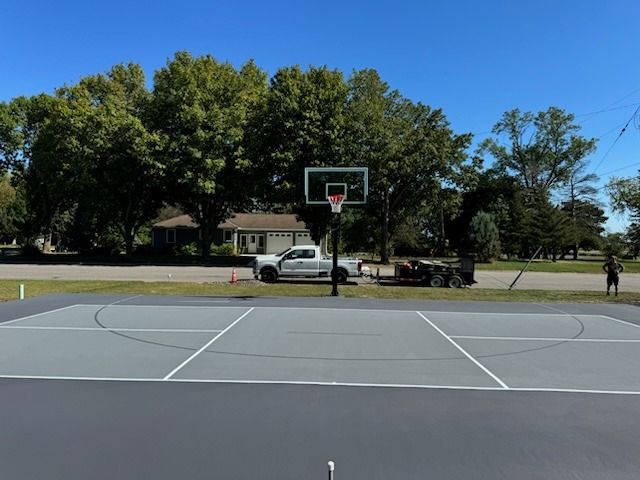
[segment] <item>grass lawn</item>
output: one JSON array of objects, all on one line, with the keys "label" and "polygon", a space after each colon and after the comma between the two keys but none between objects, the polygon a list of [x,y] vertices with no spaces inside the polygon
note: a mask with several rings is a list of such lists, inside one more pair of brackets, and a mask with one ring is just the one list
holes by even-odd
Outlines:
[{"label": "grass lawn", "polygon": [[[536,260],[530,264],[528,271],[558,273],[562,272],[573,273],[603,273],[602,267],[605,260],[559,260],[555,262],[547,260]],[[481,270],[510,270],[519,271],[526,265],[526,261],[515,261],[501,260],[495,262],[486,264],[480,263],[476,263],[476,269]],[[640,261],[634,260],[625,260],[620,262],[625,266],[625,273],[640,273]]]},{"label": "grass lawn", "polygon": [[[602,267],[605,262],[604,257],[591,260],[557,260],[555,263],[550,260],[535,260],[528,266],[528,271],[538,272],[559,273],[595,273],[599,274],[603,273]],[[526,264],[527,260],[499,260],[491,263],[476,263],[476,270],[501,271],[520,271]],[[625,268],[625,273],[640,273],[640,260],[630,260],[626,259],[621,261]],[[379,263],[370,261],[365,256],[364,263],[374,270],[381,266]],[[393,258],[390,263],[401,262],[407,260]],[[446,262],[453,259],[439,258],[438,260]]]},{"label": "grass lawn", "polygon": [[[166,282],[112,281],[28,280],[0,280],[0,301],[17,300],[19,284],[24,283],[26,298],[58,293],[92,293],[132,295],[169,295],[238,297],[243,296],[303,296],[312,297],[327,296],[331,289],[330,285],[318,285],[241,283],[234,285]],[[447,300],[545,302],[586,303],[640,303],[640,293],[623,293],[618,297],[606,296],[601,292],[574,291],[518,290],[513,291],[475,288],[457,289],[413,287],[383,287],[376,285],[364,286],[340,286],[340,292],[344,297],[357,298]]]}]

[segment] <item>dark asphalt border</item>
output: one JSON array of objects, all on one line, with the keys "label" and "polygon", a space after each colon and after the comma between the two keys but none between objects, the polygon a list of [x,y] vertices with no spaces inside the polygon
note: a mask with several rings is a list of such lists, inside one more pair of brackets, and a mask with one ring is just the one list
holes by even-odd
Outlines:
[{"label": "dark asphalt border", "polygon": [[0,379],[3,406],[0,410],[0,462],[3,478],[15,480],[146,479],[163,480],[220,478],[282,480],[326,478],[327,460],[336,461],[335,479],[363,480],[382,479],[547,479],[618,480],[636,478],[640,467],[640,432],[640,403],[636,397],[580,394],[361,388],[322,386],[200,384],[12,380]]}]

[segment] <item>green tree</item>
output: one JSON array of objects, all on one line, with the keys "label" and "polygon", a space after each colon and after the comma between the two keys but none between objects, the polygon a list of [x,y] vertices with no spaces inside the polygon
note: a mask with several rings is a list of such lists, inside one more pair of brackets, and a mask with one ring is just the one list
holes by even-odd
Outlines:
[{"label": "green tree", "polygon": [[345,105],[347,96],[347,88],[341,72],[323,67],[310,67],[305,72],[298,66],[278,69],[271,81],[265,110],[262,112],[260,133],[262,154],[260,164],[263,170],[263,179],[268,183],[262,189],[271,204],[293,204],[293,210],[309,227],[314,240],[318,243],[327,232],[331,217],[330,209],[304,205],[304,167],[332,166],[348,166],[344,152]]},{"label": "green tree", "polygon": [[200,226],[202,233],[202,254],[208,257],[214,232],[219,224],[229,216],[233,210],[241,210],[250,204],[252,191],[250,181],[255,166],[247,154],[247,128],[251,123],[251,115],[260,110],[257,106],[263,101],[266,90],[266,75],[251,61],[238,70],[228,63],[221,63],[210,56],[194,57],[186,52],[180,52],[162,68],[155,73],[154,82],[152,115],[156,128],[162,133],[164,141],[164,160],[166,172],[168,195],[172,202],[180,205]]},{"label": "green tree", "polygon": [[151,131],[149,119],[150,92],[146,89],[144,73],[139,65],[116,65],[105,75],[96,75],[83,78],[78,85],[60,90],[59,95],[65,98],[79,110],[86,110],[88,118],[82,138],[77,140],[83,143],[83,158],[79,159],[78,169],[87,173],[79,200],[90,205],[78,205],[84,217],[91,217],[90,206],[104,234],[114,228],[123,240],[127,254],[132,254],[136,236],[143,225],[154,217],[163,201],[161,183],[163,171],[159,156],[160,141],[158,135]]},{"label": "green tree", "polygon": [[595,249],[600,247],[601,237],[604,231],[604,224],[607,220],[603,210],[598,203],[594,201],[584,200],[578,200],[573,202],[564,202],[561,206],[562,211],[564,211],[570,219],[572,228],[570,235],[571,242],[567,245],[573,253],[573,258],[577,260],[577,253],[579,249]]},{"label": "green tree", "polygon": [[[634,177],[624,178],[613,177],[607,184],[606,189],[610,198],[612,208],[614,212],[630,214],[631,222],[628,228],[625,236],[628,243],[629,251],[632,255],[637,256],[640,249],[640,174]],[[621,249],[618,245],[617,237],[613,236],[616,234],[611,234],[604,237],[605,249],[619,252]]]},{"label": "green tree", "polygon": [[16,189],[11,182],[11,178],[8,174],[0,175],[0,243],[8,243],[14,240],[17,236],[19,232],[18,228],[23,205],[22,199]]},{"label": "green tree", "polygon": [[21,101],[16,100],[9,103],[4,102],[0,102],[0,174],[15,169],[20,162],[24,138],[21,128],[24,122],[21,114],[23,111],[19,106]]},{"label": "green tree", "polygon": [[627,248],[626,244],[623,233],[607,233],[603,238],[603,254],[606,256],[612,255],[617,257],[621,257],[626,254]]},{"label": "green tree", "polygon": [[504,173],[492,169],[488,169],[479,175],[476,186],[464,192],[460,206],[456,214],[446,220],[452,248],[462,254],[469,249],[467,232],[472,218],[480,211],[484,211],[492,215],[500,234],[501,252],[509,256],[515,256],[521,253],[524,231],[523,221],[526,209],[523,200],[522,189],[514,178]]},{"label": "green tree", "polygon": [[567,181],[585,157],[595,150],[596,139],[586,139],[576,134],[580,127],[574,123],[574,116],[556,107],[552,107],[536,114],[529,112],[522,112],[518,109],[505,112],[501,120],[491,130],[498,138],[485,140],[480,146],[480,154],[488,153],[495,158],[497,167],[514,175],[526,191],[535,194],[547,194],[554,188]]},{"label": "green tree", "polygon": [[86,178],[85,172],[82,168],[86,143],[83,139],[89,118],[86,110],[78,109],[77,105],[57,96],[50,96],[42,94],[28,99],[18,99],[24,122],[20,128],[23,135],[22,150],[20,156],[21,164],[16,166],[16,177],[23,181],[27,214],[20,228],[27,243],[33,242],[38,235],[45,235],[45,251],[53,234],[62,227],[55,222],[63,217],[63,213],[72,208]]},{"label": "green tree", "polygon": [[472,172],[476,171],[476,165],[466,163],[467,158],[465,152],[471,140],[471,135],[457,135],[453,133],[443,112],[419,103],[414,103],[403,97],[396,91],[391,91],[375,70],[362,70],[354,73],[349,80],[349,96],[347,104],[347,139],[345,148],[351,164],[369,166],[369,199],[368,212],[380,225],[380,253],[382,262],[388,262],[394,233],[400,225],[407,224],[407,219],[417,216],[444,198],[443,187],[462,189]]},{"label": "green tree", "polygon": [[636,259],[640,254],[640,223],[634,220],[628,227],[625,233],[625,237],[629,252]]},{"label": "green tree", "polygon": [[592,245],[597,242],[604,229],[603,224],[607,219],[604,215],[604,211],[598,206],[596,199],[597,189],[592,184],[598,180],[598,176],[592,173],[589,174],[585,172],[587,165],[585,161],[581,159],[573,168],[563,186],[563,197],[562,210],[568,214],[572,224],[572,237],[571,248],[574,260],[578,259],[578,251],[581,246]]},{"label": "green tree", "polygon": [[480,210],[472,219],[469,226],[469,240],[473,250],[480,262],[487,262],[497,257],[500,253],[500,245],[498,228],[494,221],[493,215]]},{"label": "green tree", "polygon": [[629,213],[633,216],[640,217],[640,175],[635,177],[623,178],[612,177],[607,184],[606,189],[610,198],[612,207],[615,212],[624,213]]},{"label": "green tree", "polygon": [[565,246],[571,243],[573,237],[573,233],[571,221],[568,215],[557,206],[553,205],[544,195],[537,195],[529,209],[525,218],[524,223],[525,236],[524,243],[527,249],[527,256],[531,254],[538,246],[543,246],[543,257],[550,258],[554,261],[563,253]]}]

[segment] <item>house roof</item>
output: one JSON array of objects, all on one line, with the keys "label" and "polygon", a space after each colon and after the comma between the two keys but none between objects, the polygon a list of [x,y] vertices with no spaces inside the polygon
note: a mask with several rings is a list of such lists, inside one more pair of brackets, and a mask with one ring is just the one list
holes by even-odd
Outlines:
[{"label": "house roof", "polygon": [[[304,231],[308,230],[303,222],[298,220],[294,214],[253,213],[237,213],[218,226],[218,228],[225,229],[260,230],[284,230],[291,231],[293,230]],[[155,228],[198,228],[198,224],[188,215],[181,215],[157,223],[152,226]]]},{"label": "house roof", "polygon": [[155,228],[198,228],[198,224],[194,222],[190,215],[180,215],[157,223],[152,226]]}]

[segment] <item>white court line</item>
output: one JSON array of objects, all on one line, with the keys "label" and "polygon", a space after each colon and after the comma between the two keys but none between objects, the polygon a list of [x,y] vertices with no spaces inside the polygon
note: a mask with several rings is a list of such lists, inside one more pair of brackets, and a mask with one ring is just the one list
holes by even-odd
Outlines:
[{"label": "white court line", "polygon": [[602,317],[606,319],[611,320],[615,322],[634,327],[639,328],[640,328],[640,325],[636,324],[626,321],[618,319],[605,315],[599,315]]},{"label": "white court line", "polygon": [[232,323],[219,333],[182,363],[163,378],[164,380],[168,380],[185,366],[197,356],[201,353],[218,339],[228,331],[241,320],[249,314],[255,309],[252,307],[238,318]]},{"label": "white court line", "polygon": [[[420,310],[427,314],[468,315],[492,315],[515,316],[559,317],[566,316],[571,317],[575,316],[586,317],[603,317],[606,315],[594,314],[574,314],[560,313],[556,314],[546,313],[518,313],[496,312],[438,311]],[[333,307],[301,307],[279,306],[270,306],[263,305],[251,307],[257,309],[290,310],[319,310],[324,311],[347,312],[386,313],[384,312],[397,313],[409,313],[414,314],[416,310],[376,309],[345,308]],[[245,308],[249,307],[245,305],[223,305],[207,307],[192,305],[108,305],[112,307],[163,308]],[[77,306],[81,306],[102,307],[107,305],[95,304],[77,304]]]},{"label": "white court line", "polygon": [[113,331],[118,332],[151,332],[180,333],[213,333],[220,332],[223,330],[215,329],[172,329],[136,328],[102,327],[80,327],[58,326],[6,326],[0,325],[0,330],[45,330],[82,331],[96,331],[109,332]]},{"label": "white court line", "polygon": [[469,354],[460,346],[454,341],[444,332],[419,311],[416,311],[416,313],[423,319],[433,328],[438,332],[470,360],[480,368],[493,379],[505,389],[509,389],[509,387],[499,378],[473,357]]},{"label": "white court line", "polygon": [[429,314],[437,313],[435,314],[443,314],[456,315],[460,314],[467,315],[484,315],[507,316],[525,316],[548,317],[573,317],[577,316],[582,317],[601,317],[604,315],[596,314],[588,314],[578,313],[574,314],[566,313],[518,313],[496,312],[467,312],[445,311],[426,311],[422,311]]},{"label": "white court line", "polygon": [[200,309],[202,310],[206,308],[217,309],[215,308],[224,309],[245,309],[249,307],[245,306],[228,306],[224,305],[207,307],[208,306],[184,305],[117,305],[87,304],[78,304],[75,306],[88,307],[98,307],[121,308],[147,308],[162,309],[166,308],[183,309]]},{"label": "white court line", "polygon": [[181,303],[230,303],[230,300],[191,300],[185,301],[179,300],[176,302]]},{"label": "white court line", "polygon": [[542,341],[565,342],[587,342],[599,343],[597,342],[606,343],[640,343],[640,339],[599,339],[577,338],[538,337],[520,337],[498,336],[481,336],[459,335],[450,335],[450,338],[457,339],[486,340],[502,340],[525,341]]},{"label": "white court line", "polygon": [[77,304],[73,304],[75,305],[71,305],[52,310],[31,315],[12,320],[5,322],[0,323],[0,326],[4,326],[20,321],[36,317],[47,314],[61,311],[75,307],[80,306]]},{"label": "white court line", "polygon": [[51,380],[89,381],[153,383],[179,383],[224,384],[259,385],[283,385],[306,386],[351,387],[380,388],[399,388],[423,390],[444,390],[501,392],[506,395],[515,392],[544,393],[570,393],[593,394],[624,395],[640,395],[640,391],[584,389],[514,387],[506,389],[499,387],[486,387],[450,385],[392,384],[361,383],[308,381],[281,381],[259,380],[177,379],[110,377],[53,376],[35,375],[8,375],[0,374],[0,379]]}]

